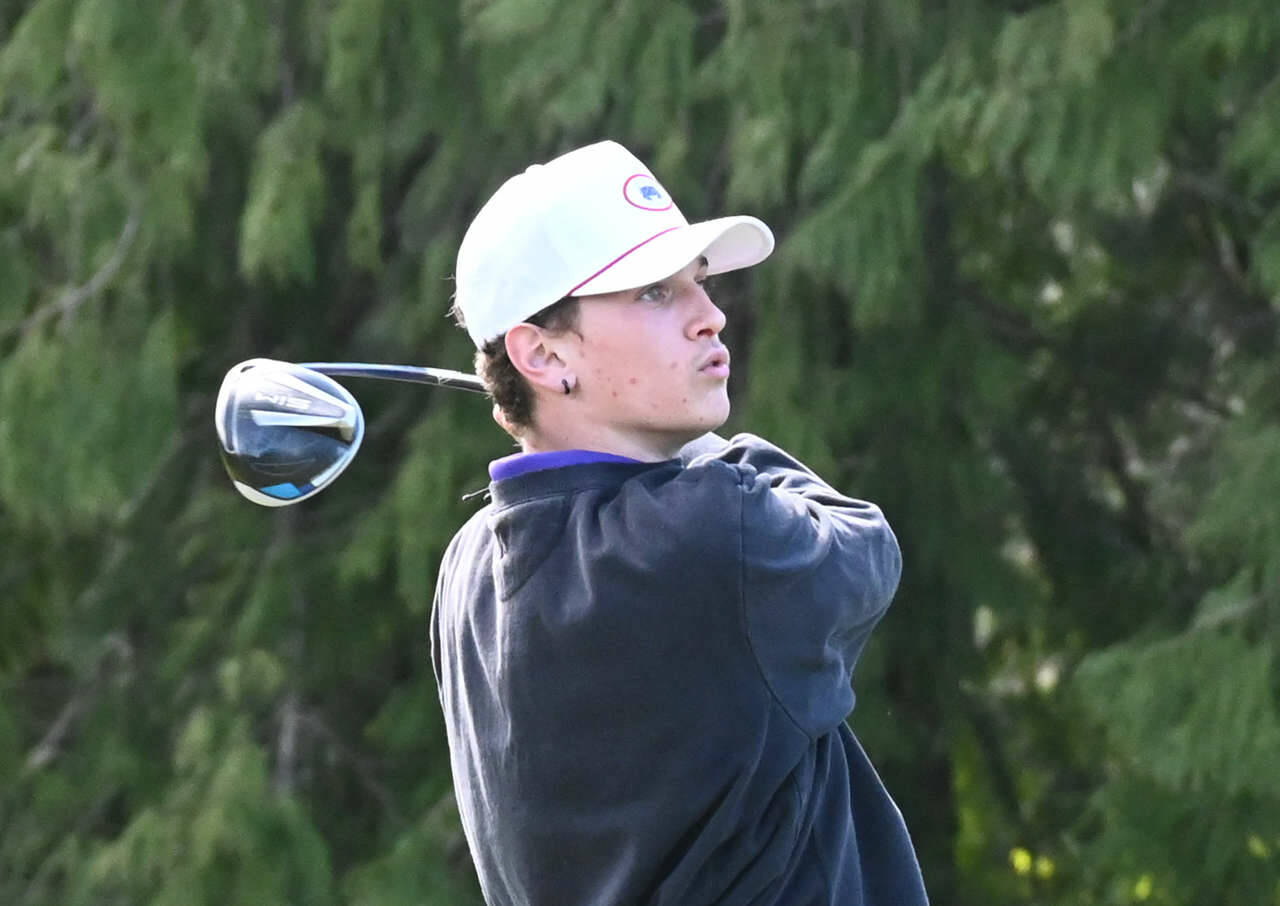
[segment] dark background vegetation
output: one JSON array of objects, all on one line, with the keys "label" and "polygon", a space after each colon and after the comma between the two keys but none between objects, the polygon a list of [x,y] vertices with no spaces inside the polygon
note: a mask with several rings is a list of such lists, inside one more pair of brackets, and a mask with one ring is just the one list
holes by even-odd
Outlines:
[{"label": "dark background vegetation", "polygon": [[1280,384],[1276,356],[1280,279],[1280,14],[1272,0],[948,0],[0,0],[0,901],[9,906],[399,906],[477,902],[451,789],[425,630],[438,557],[508,442],[475,397],[401,386],[355,385],[371,424],[360,458],[326,494],[287,512],[256,509],[233,492],[216,457],[211,411],[223,372],[251,355],[469,366],[470,344],[447,318],[455,250],[470,215],[506,175],[582,143],[616,137],[648,161],[691,219],[750,211],[774,226],[780,247],[765,265],[722,284],[735,360],[733,427],[783,444],[840,487],[884,506],[905,548],[905,582],[855,677],[860,702],[851,720],[907,815],[937,904],[1280,904]]}]

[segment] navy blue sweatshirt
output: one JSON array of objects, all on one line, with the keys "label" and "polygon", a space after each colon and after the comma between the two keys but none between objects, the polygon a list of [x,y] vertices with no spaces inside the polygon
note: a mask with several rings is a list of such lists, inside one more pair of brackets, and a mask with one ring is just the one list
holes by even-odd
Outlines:
[{"label": "navy blue sweatshirt", "polygon": [[491,503],[472,517],[451,542],[442,562],[431,624],[432,654],[449,741],[455,791],[466,836],[486,900],[493,906],[809,906],[914,906],[927,903],[920,869],[902,817],[845,721],[855,705],[850,679],[858,656],[896,589],[902,566],[897,542],[877,506],[839,494],[782,450],[748,434],[695,458],[654,463],[596,462],[522,473],[491,484]]}]

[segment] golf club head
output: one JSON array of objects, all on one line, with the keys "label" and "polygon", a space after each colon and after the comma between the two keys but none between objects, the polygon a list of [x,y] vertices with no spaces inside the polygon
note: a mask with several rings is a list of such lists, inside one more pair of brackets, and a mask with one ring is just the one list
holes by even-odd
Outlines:
[{"label": "golf club head", "polygon": [[215,420],[223,463],[237,490],[250,501],[264,506],[277,507],[298,503],[316,494],[340,475],[357,453],[364,435],[364,417],[355,398],[332,378],[299,365],[257,357],[240,363],[226,373],[216,403]]}]

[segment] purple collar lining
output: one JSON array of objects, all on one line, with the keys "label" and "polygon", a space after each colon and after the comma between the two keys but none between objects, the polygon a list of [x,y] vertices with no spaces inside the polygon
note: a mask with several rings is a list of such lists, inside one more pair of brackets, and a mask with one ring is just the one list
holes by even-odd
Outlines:
[{"label": "purple collar lining", "polygon": [[536,471],[583,464],[604,462],[636,464],[642,461],[614,454],[588,450],[573,449],[538,453],[518,453],[490,462],[489,473],[492,480],[499,481]]}]

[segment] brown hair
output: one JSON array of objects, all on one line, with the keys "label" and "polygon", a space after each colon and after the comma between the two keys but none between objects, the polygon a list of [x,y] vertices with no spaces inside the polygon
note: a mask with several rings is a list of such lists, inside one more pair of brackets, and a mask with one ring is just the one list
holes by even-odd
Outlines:
[{"label": "brown hair", "polygon": [[[475,354],[475,368],[509,427],[517,436],[533,425],[534,393],[528,382],[509,359],[503,336],[486,342]],[[579,310],[577,297],[567,296],[523,320],[554,334],[577,330]],[[459,325],[465,327],[465,320],[455,304],[451,312]]]}]

